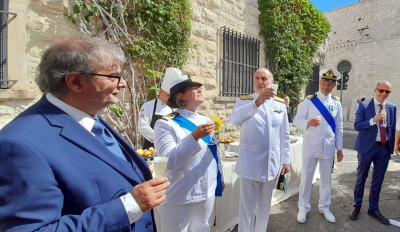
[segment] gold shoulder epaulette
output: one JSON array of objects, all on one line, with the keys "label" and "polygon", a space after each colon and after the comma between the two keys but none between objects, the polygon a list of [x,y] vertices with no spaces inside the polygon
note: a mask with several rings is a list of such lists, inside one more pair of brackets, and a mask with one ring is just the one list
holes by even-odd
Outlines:
[{"label": "gold shoulder epaulette", "polygon": [[273,99],[282,103],[285,103],[284,99],[276,96],[272,97],[275,98]]},{"label": "gold shoulder epaulette", "polygon": [[244,96],[240,96],[238,97],[242,100],[253,100],[254,99],[253,96],[249,95],[242,95]]},{"label": "gold shoulder epaulette", "polygon": [[308,95],[307,98],[310,99],[311,99],[317,96],[317,94],[310,94],[312,95]]},{"label": "gold shoulder epaulette", "polygon": [[331,95],[333,99],[338,100],[336,101],[340,101],[340,97],[333,95]]},{"label": "gold shoulder epaulette", "polygon": [[174,113],[171,113],[162,117],[162,119],[166,120],[167,121],[171,120],[180,114],[176,112],[172,112]]}]

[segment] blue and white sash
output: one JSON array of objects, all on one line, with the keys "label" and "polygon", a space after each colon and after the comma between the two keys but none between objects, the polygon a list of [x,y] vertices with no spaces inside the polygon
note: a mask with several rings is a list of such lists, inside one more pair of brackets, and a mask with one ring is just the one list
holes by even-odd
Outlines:
[{"label": "blue and white sash", "polygon": [[[219,197],[222,196],[222,183],[220,169],[219,171],[218,159],[217,144],[210,144],[211,140],[211,138],[209,135],[202,138],[201,139],[205,142],[212,153],[215,160],[217,164],[217,171],[218,169],[217,178],[217,186],[216,190],[215,195]],[[186,129],[192,132],[197,126],[189,120],[179,115],[171,119],[181,126]]]},{"label": "blue and white sash", "polygon": [[331,128],[333,132],[334,134],[336,130],[336,128],[335,121],[333,117],[323,104],[319,99],[318,97],[314,97],[310,99],[311,101],[328,123]]}]

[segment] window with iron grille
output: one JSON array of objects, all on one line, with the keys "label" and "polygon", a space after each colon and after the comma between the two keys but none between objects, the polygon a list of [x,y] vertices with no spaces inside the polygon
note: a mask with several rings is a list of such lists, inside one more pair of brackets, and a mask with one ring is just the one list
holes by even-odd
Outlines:
[{"label": "window with iron grille", "polygon": [[0,33],[0,59],[1,63],[0,68],[0,89],[4,89],[8,87],[8,79],[7,58],[7,40],[8,8],[8,0],[4,0],[6,1],[1,1],[0,6],[0,26],[1,24]]},{"label": "window with iron grille", "polygon": [[222,96],[229,96],[233,97],[246,94],[250,94],[254,92],[254,73],[259,68],[260,46],[261,41],[259,39],[249,36],[226,27],[223,27],[222,40],[223,45],[222,66],[222,85],[221,92]]}]

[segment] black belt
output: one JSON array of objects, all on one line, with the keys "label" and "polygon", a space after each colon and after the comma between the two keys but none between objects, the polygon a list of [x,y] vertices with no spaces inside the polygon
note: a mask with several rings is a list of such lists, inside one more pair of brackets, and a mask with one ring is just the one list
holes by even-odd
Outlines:
[{"label": "black belt", "polygon": [[384,144],[380,141],[375,141],[374,146],[379,146],[386,145]]}]

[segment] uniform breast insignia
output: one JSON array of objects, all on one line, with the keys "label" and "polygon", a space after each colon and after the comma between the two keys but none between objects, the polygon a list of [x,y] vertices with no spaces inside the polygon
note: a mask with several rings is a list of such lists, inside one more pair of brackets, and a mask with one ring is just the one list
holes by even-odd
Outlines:
[{"label": "uniform breast insignia", "polygon": [[253,96],[249,95],[242,95],[244,96],[240,96],[238,97],[242,100],[252,100],[255,98]]},{"label": "uniform breast insignia", "polygon": [[307,98],[307,99],[311,100],[313,98],[317,96],[316,92],[315,94],[308,95]]},{"label": "uniform breast insignia", "polygon": [[275,99],[273,100],[279,101],[277,102],[285,103],[283,98],[281,98],[276,96],[272,97]]},{"label": "uniform breast insignia", "polygon": [[180,114],[176,112],[172,112],[174,113],[171,113],[162,117],[162,119],[166,120],[167,121],[171,120]]},{"label": "uniform breast insignia", "polygon": [[283,112],[283,109],[281,108],[274,107],[274,111],[272,112],[275,112],[279,114]]},{"label": "uniform breast insignia", "polygon": [[340,97],[333,95],[330,96],[335,100],[340,101]]}]

